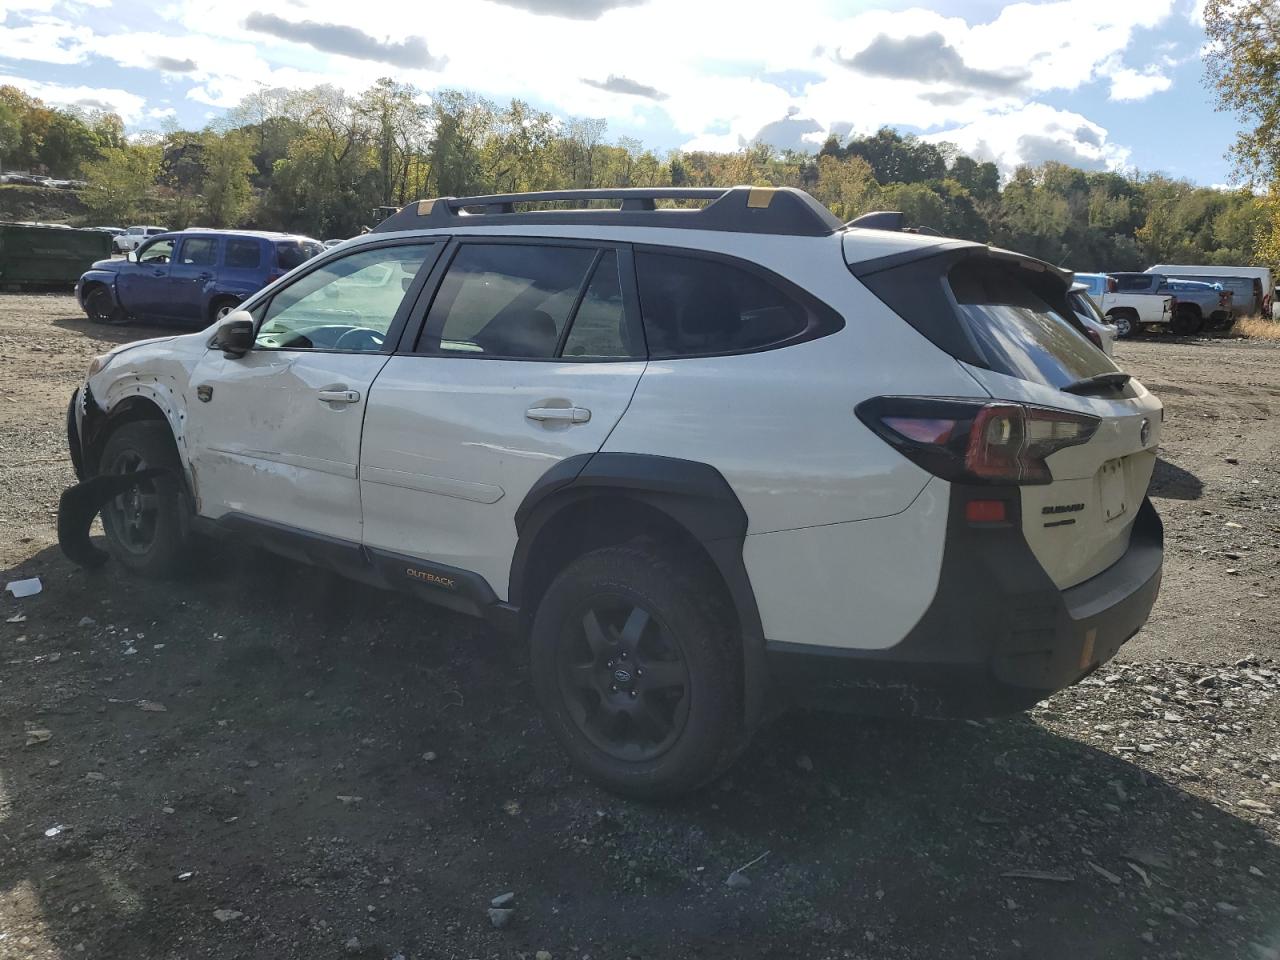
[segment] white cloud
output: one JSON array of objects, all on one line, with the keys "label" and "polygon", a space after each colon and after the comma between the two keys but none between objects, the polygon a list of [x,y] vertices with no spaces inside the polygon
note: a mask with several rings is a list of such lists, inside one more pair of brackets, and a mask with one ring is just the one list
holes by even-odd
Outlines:
[{"label": "white cloud", "polygon": [[1110,74],[1110,99],[1114,101],[1133,101],[1145,99],[1156,93],[1168,90],[1172,85],[1172,79],[1163,73],[1159,67],[1151,66],[1139,71],[1128,68],[1120,68]]},{"label": "white cloud", "polygon": [[[743,0],[623,0],[461,0],[433,6],[425,18],[419,0],[382,0],[376,27],[365,9],[346,0],[292,0],[282,15],[292,22],[309,22],[326,37],[365,34],[375,46],[414,44],[445,60],[442,70],[404,69],[327,50],[346,49],[331,43],[305,45],[245,28],[247,17],[262,10],[259,0],[223,0],[212,17],[206,0],[138,0],[139,10],[154,6],[149,22],[178,34],[110,28],[110,35],[53,17],[68,0],[0,0],[0,8],[21,13],[14,26],[0,29],[0,50],[25,49],[32,59],[57,64],[87,63],[97,56],[138,71],[138,90],[148,90],[162,76],[167,90],[220,111],[262,87],[332,84],[354,93],[386,74],[426,89],[460,87],[494,99],[529,98],[563,116],[604,117],[613,128],[674,130],[679,142],[691,148],[734,149],[764,132],[776,145],[817,147],[831,130],[864,134],[886,124],[926,129],[932,138],[980,142],[1004,167],[1041,152],[1076,151],[1092,164],[1112,165],[1124,159],[1086,119],[1041,104],[1044,95],[1106,80],[1113,100],[1136,100],[1170,87],[1169,63],[1136,69],[1122,65],[1140,31],[1158,25],[1176,10],[1185,17],[1193,0],[1055,0],[1009,3],[984,23],[919,8],[836,13],[828,0],[798,0],[782,15],[745,16]],[[149,65],[152,52],[195,69],[163,72]],[[786,88],[766,77],[781,70],[804,77]],[[1074,140],[1052,124],[1094,131]],[[545,15],[551,10],[571,10],[586,20]],[[655,91],[656,97],[627,95],[626,89]],[[1153,45],[1149,59],[1159,62],[1161,51]],[[1016,132],[1017,117],[1031,126]]]},{"label": "white cloud", "polygon": [[54,64],[73,64],[83,62],[93,50],[94,32],[86,27],[79,27],[65,20],[49,16],[33,16],[25,23],[13,26],[0,25],[0,49],[6,59],[33,61]]},{"label": "white cloud", "polygon": [[995,161],[1006,173],[1021,164],[1035,164],[1053,160],[1088,169],[1122,169],[1127,165],[1130,150],[1109,141],[1107,130],[1077,113],[1057,109],[1041,103],[1030,104],[980,118],[960,127],[929,135],[925,139],[935,142],[951,142],[978,159]]},{"label": "white cloud", "polygon": [[87,109],[105,109],[118,113],[126,123],[136,123],[141,117],[147,101],[142,96],[117,88],[104,88],[84,86],[73,86],[55,83],[35,81],[13,75],[0,75],[0,85],[11,85],[23,90],[30,95],[54,105]]}]

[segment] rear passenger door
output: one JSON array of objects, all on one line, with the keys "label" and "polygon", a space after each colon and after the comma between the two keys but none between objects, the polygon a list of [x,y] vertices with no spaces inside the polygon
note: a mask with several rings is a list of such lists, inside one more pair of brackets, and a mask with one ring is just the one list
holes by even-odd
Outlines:
[{"label": "rear passenger door", "polygon": [[419,335],[388,362],[371,389],[361,450],[360,487],[364,518],[364,543],[394,576],[443,577],[445,591],[456,590],[459,570],[482,576],[499,598],[505,598],[516,537],[514,514],[528,490],[550,469],[569,456],[597,452],[629,404],[646,362],[629,249],[621,245],[482,237],[453,242],[437,269],[439,283]]}]

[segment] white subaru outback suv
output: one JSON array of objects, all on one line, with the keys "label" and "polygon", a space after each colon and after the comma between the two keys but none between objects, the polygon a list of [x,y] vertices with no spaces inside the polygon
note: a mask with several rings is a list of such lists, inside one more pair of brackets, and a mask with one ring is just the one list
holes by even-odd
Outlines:
[{"label": "white subaru outback suv", "polygon": [[530,643],[532,681],[551,728],[576,764],[611,789],[635,796],[673,795],[700,786],[726,768],[773,705],[787,702],[919,715],[990,715],[1026,708],[1106,662],[1146,621],[1161,582],[1163,527],[1146,495],[1160,437],[1162,405],[1085,337],[1067,301],[1070,273],[988,245],[903,232],[895,215],[876,214],[844,226],[803,191],[738,187],[730,189],[575,191],[421,201],[271,284],[210,330],[127,345],[95,360],[68,411],[70,450],[80,478],[98,497],[63,546],[83,557],[91,513],[101,503],[109,553],[135,573],[165,576],[180,566],[193,536],[228,532],[334,571],[486,618]]}]

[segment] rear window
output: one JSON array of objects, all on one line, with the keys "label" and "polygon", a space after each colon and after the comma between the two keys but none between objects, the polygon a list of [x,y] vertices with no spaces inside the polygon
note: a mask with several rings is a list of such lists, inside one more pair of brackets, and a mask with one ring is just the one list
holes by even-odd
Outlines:
[{"label": "rear window", "polygon": [[1116,292],[1139,292],[1151,290],[1152,285],[1152,276],[1148,275],[1115,275]]},{"label": "rear window", "polygon": [[1019,266],[986,259],[971,258],[955,265],[948,274],[948,282],[967,326],[990,369],[1015,377],[1060,388],[1098,373],[1113,372],[1118,368],[1081,333],[1052,302],[1057,299],[1065,310],[1067,303],[1051,278]]},{"label": "rear window", "polygon": [[291,270],[322,252],[324,248],[320,243],[312,241],[280,241],[275,244],[277,263],[285,271]]}]

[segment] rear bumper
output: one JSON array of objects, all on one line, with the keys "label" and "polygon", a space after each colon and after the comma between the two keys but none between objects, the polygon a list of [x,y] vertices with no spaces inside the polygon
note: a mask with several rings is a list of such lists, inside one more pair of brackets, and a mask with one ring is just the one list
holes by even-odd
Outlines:
[{"label": "rear bumper", "polygon": [[1160,589],[1163,554],[1163,527],[1154,507],[1145,499],[1134,524],[1128,551],[1108,569],[1071,589],[1059,590],[1036,560],[1016,524],[1000,529],[972,529],[957,521],[955,505],[964,492],[956,490],[937,594],[925,614],[903,641],[883,651],[775,642],[766,645],[770,674],[779,692],[794,702],[862,712],[932,716],[989,716],[1020,711],[1072,684],[1106,662],[1145,624]]}]

